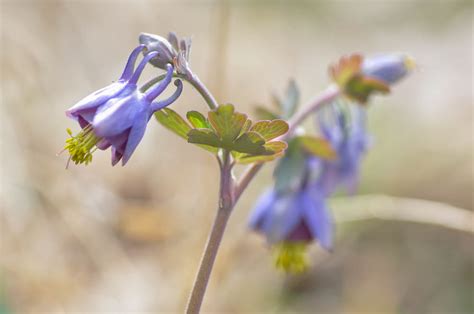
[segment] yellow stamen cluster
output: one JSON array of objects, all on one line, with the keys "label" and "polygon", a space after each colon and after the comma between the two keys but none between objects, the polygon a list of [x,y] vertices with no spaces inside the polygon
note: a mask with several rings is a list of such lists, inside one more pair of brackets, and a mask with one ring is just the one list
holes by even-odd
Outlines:
[{"label": "yellow stamen cluster", "polygon": [[70,160],[72,160],[76,165],[84,163],[85,165],[89,164],[92,160],[92,153],[96,150],[95,145],[99,142],[100,138],[97,137],[93,131],[92,127],[89,125],[80,132],[75,136],[72,135],[72,132],[69,128],[66,130],[70,137],[66,140],[66,144],[64,149],[68,151],[70,155]]},{"label": "yellow stamen cluster", "polygon": [[277,269],[280,269],[288,273],[299,273],[303,272],[307,269],[308,265],[307,256],[307,244],[303,242],[284,242],[275,246],[275,265]]},{"label": "yellow stamen cluster", "polygon": [[417,65],[415,59],[409,56],[406,56],[404,59],[404,64],[407,70],[411,71],[412,70],[416,69]]}]

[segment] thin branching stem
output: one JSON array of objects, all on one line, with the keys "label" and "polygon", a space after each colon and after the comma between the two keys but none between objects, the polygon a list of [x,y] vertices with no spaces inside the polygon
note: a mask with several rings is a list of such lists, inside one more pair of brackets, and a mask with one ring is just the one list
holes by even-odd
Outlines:
[{"label": "thin branching stem", "polygon": [[219,202],[218,209],[204,251],[196,278],[194,282],[190,297],[187,304],[186,314],[195,314],[199,313],[209,280],[221,241],[223,237],[226,226],[234,205],[233,188],[232,167],[230,153],[226,150],[222,155],[221,178],[220,183]]},{"label": "thin branching stem", "polygon": [[[220,182],[219,200],[218,209],[204,251],[196,278],[187,304],[186,313],[191,314],[199,313],[213,267],[222,238],[229,218],[235,204],[249,184],[262,167],[263,163],[255,163],[248,168],[241,178],[238,184],[234,186],[234,180],[232,176],[232,168],[234,164],[229,151],[222,151],[222,155],[218,156],[221,177]],[[292,133],[297,126],[304,121],[308,114],[318,109],[323,105],[335,99],[339,95],[339,91],[335,86],[331,86],[324,91],[298,112],[290,122],[290,129],[286,136],[281,137],[284,139]],[[192,84],[205,100],[211,109],[215,109],[218,105],[215,99],[206,87],[193,73],[187,77],[179,75],[176,75]],[[159,81],[160,76],[144,85],[148,87]]]}]

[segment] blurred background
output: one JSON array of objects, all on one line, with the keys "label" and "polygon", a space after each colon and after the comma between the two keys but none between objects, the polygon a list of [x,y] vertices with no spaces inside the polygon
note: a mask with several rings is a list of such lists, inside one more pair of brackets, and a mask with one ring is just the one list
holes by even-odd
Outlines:
[{"label": "blurred background", "polygon": [[[92,165],[65,167],[67,155],[55,156],[65,143],[67,127],[78,128],[63,112],[89,93],[117,79],[141,31],[165,35],[170,31],[193,38],[191,66],[221,102],[233,102],[239,110],[253,115],[254,104],[269,104],[272,92],[282,93],[291,77],[297,80],[304,102],[328,85],[327,66],[346,53],[405,52],[417,59],[420,68],[395,88],[389,97],[374,97],[370,109],[370,131],[374,136],[374,145],[364,161],[360,195],[353,198],[339,196],[331,203],[334,213],[364,211],[366,206],[432,213],[432,206],[449,216],[449,210],[473,210],[473,126],[472,69],[473,12],[471,1],[88,1],[1,1],[1,161],[1,228],[0,313],[182,313],[215,210],[218,174],[215,159],[151,121],[143,141],[126,167],[110,167],[110,152],[96,152]],[[274,269],[271,253],[261,237],[246,230],[246,218],[258,195],[270,184],[273,164],[267,165],[240,200],[230,221],[203,307],[205,313],[473,313],[474,258],[472,233],[426,224],[369,219],[338,224],[336,250],[331,254],[324,253],[315,245],[311,246],[312,268],[302,276],[287,276]],[[173,106],[180,114],[192,109],[206,111],[206,105],[188,84],[182,96]],[[157,71],[149,67],[144,75],[150,77]]]}]

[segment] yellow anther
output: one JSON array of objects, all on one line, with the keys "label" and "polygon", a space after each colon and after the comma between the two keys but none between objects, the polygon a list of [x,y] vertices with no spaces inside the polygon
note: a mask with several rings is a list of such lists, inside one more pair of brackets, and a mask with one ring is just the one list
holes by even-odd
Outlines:
[{"label": "yellow anther", "polygon": [[72,135],[72,132],[69,128],[65,130],[71,137],[65,140],[66,144],[64,148],[68,151],[70,155],[70,159],[76,164],[80,164],[84,163],[85,165],[89,164],[92,160],[92,153],[95,151],[94,146],[101,140],[95,134],[90,124],[75,136]]},{"label": "yellow anther", "polygon": [[413,57],[407,56],[406,56],[404,60],[404,64],[406,68],[406,69],[410,71],[415,69],[417,66],[416,62]]},{"label": "yellow anther", "polygon": [[299,273],[303,272],[307,269],[308,265],[307,258],[307,244],[303,242],[283,242],[275,246],[275,265],[277,269],[280,269],[288,273]]}]

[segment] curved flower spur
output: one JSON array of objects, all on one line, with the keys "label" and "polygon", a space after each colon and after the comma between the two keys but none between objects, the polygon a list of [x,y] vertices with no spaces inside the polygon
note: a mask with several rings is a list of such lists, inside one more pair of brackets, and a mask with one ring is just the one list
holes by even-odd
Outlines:
[{"label": "curved flower spur", "polygon": [[171,64],[166,64],[166,74],[164,78],[146,91],[142,92],[137,87],[138,80],[148,62],[158,56],[158,52],[150,52],[146,54],[135,70],[135,63],[140,53],[146,49],[145,45],[140,45],[132,51],[121,76],[118,81],[91,94],[66,111],[67,116],[77,121],[82,129],[77,135],[73,136],[71,129],[66,129],[71,138],[66,140],[65,150],[69,152],[70,156],[68,162],[72,160],[75,164],[89,164],[92,160],[92,154],[97,148],[103,150],[111,147],[112,155],[112,166],[122,160],[122,166],[127,163],[145,133],[147,124],[153,113],[171,104],[180,96],[183,87],[181,80],[175,80],[176,90],[173,95],[163,101],[154,101],[168,86],[172,80],[174,68]]}]

